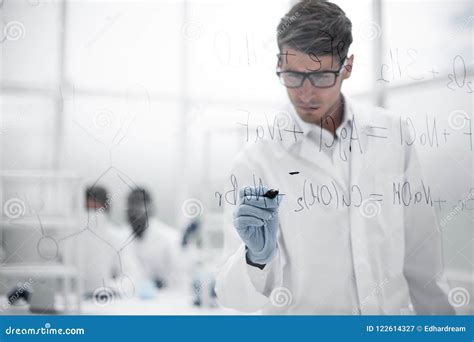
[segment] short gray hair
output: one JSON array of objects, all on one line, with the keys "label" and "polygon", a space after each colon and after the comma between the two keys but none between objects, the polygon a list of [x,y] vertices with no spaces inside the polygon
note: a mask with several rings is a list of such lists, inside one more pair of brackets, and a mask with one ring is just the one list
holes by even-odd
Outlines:
[{"label": "short gray hair", "polygon": [[337,5],[328,1],[318,0],[302,0],[293,6],[290,10],[281,20],[277,28],[277,40],[279,49],[281,53],[284,45],[307,54],[319,56],[331,55],[341,61],[347,56],[349,48],[352,42],[352,23],[341,8]]}]

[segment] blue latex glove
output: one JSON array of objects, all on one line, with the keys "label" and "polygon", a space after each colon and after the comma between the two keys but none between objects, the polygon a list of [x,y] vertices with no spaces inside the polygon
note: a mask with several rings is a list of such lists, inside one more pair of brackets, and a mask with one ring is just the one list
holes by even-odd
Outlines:
[{"label": "blue latex glove", "polygon": [[264,265],[271,261],[274,256],[277,249],[278,217],[278,208],[281,197],[277,196],[273,199],[262,197],[269,189],[265,187],[246,187],[239,190],[239,204],[234,213],[234,225],[239,235],[247,247],[247,257],[252,263]]},{"label": "blue latex glove", "polygon": [[142,281],[138,286],[138,295],[140,299],[145,300],[153,299],[155,296],[157,292],[157,290],[153,282],[151,281]]}]

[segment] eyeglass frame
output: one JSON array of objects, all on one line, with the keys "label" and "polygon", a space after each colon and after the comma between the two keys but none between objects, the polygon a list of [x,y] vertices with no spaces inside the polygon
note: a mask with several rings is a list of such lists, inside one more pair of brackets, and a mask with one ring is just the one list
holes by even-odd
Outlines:
[{"label": "eyeglass frame", "polygon": [[[336,71],[332,70],[321,71],[307,72],[289,71],[291,70],[284,71],[278,70],[276,72],[277,77],[278,75],[279,80],[281,80],[280,75],[283,73],[291,73],[301,75],[303,76],[302,80],[300,85],[295,87],[289,87],[284,84],[283,84],[286,88],[293,89],[299,88],[303,86],[305,80],[308,79],[313,87],[322,89],[334,87],[337,81],[337,77],[340,76],[342,69],[345,68],[345,64],[347,56],[342,59],[342,64],[339,70]],[[326,73],[330,73],[335,75],[334,79],[334,83],[330,86],[321,87],[319,86],[315,86],[309,77],[310,75],[317,74],[323,74]]]}]

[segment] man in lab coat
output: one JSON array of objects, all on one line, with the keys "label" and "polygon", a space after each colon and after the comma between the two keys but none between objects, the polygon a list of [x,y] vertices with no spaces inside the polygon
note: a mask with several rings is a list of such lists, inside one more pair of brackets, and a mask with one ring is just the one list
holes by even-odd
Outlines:
[{"label": "man in lab coat", "polygon": [[[272,139],[258,142],[246,149],[239,157],[232,172],[236,197],[234,212],[226,215],[224,260],[217,278],[216,290],[219,301],[224,306],[247,312],[260,311],[267,314],[455,314],[447,296],[449,288],[443,273],[440,232],[437,227],[430,190],[422,176],[417,155],[406,123],[382,109],[362,106],[340,93],[342,84],[351,74],[354,58],[348,51],[352,41],[351,22],[337,5],[321,1],[303,1],[296,4],[279,23],[277,39],[280,51],[277,74],[287,90],[292,106],[294,122],[278,131]],[[281,193],[274,198],[262,196],[272,187]]]},{"label": "man in lab coat", "polygon": [[127,218],[132,231],[130,237],[126,243],[127,247],[132,251],[138,260],[143,274],[145,278],[151,281],[158,287],[176,287],[180,285],[182,278],[179,254],[180,253],[179,234],[175,229],[155,217],[152,203],[151,196],[146,190],[138,188],[131,191],[127,200]]},{"label": "man in lab coat", "polygon": [[[86,229],[80,232],[75,238],[74,243],[78,244],[81,248],[81,256],[80,269],[81,275],[84,280],[84,291],[86,295],[93,295],[101,290],[105,286],[114,288],[119,292],[123,292],[126,290],[117,285],[124,276],[132,281],[134,287],[138,287],[143,280],[143,275],[139,266],[139,262],[131,251],[126,249],[121,249],[126,238],[125,234],[119,227],[112,223],[109,214],[111,205],[111,201],[105,188],[97,184],[86,189],[85,203],[85,207],[87,211],[87,218]],[[121,293],[125,295],[131,295],[128,293]]]}]

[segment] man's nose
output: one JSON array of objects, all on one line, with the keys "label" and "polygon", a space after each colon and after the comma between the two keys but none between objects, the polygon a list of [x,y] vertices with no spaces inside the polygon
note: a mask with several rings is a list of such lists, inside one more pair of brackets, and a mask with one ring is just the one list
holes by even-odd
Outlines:
[{"label": "man's nose", "polygon": [[301,99],[305,101],[308,100],[313,97],[317,89],[317,88],[312,85],[309,79],[306,78],[303,83],[301,87],[298,88],[299,96]]}]

